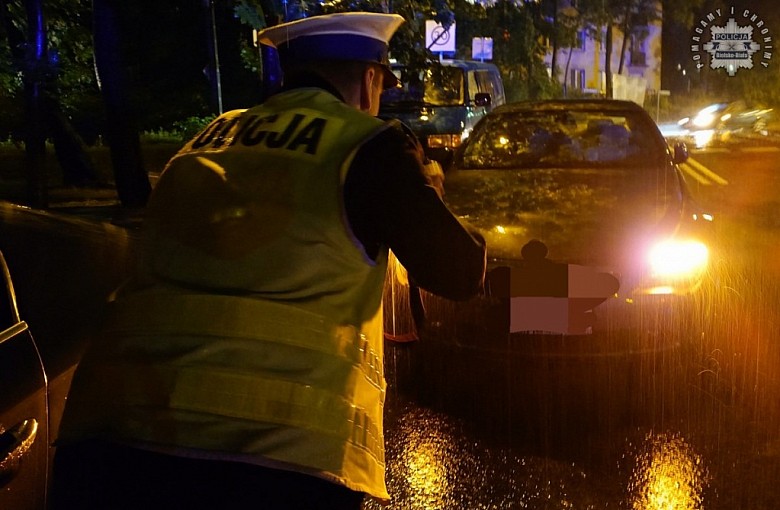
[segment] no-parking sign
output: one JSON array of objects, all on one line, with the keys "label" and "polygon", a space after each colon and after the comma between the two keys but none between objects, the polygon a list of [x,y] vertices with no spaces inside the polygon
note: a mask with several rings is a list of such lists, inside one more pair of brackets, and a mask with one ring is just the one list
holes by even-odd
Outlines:
[{"label": "no-parking sign", "polygon": [[456,25],[454,22],[447,28],[433,20],[426,20],[426,48],[433,52],[449,52],[453,53],[456,51],[455,43]]}]

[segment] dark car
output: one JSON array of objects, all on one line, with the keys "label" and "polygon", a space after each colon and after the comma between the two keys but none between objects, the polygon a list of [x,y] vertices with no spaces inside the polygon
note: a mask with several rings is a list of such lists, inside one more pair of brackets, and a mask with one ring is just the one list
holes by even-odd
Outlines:
[{"label": "dark car", "polygon": [[132,232],[106,223],[44,212],[0,202],[0,365],[0,508],[12,510],[45,509],[50,472],[60,420],[73,372],[85,345],[98,326],[109,294],[130,272],[134,240]]},{"label": "dark car", "polygon": [[[640,106],[628,101],[591,99],[526,102],[500,106],[484,117],[457,151],[445,182],[445,201],[456,214],[478,229],[488,243],[488,272],[485,295],[464,304],[452,304],[423,293],[419,309],[425,309],[425,330],[449,341],[477,345],[486,340],[503,345],[513,338],[518,346],[532,336],[546,338],[600,338],[620,332],[624,342],[630,337],[633,346],[612,344],[615,349],[641,349],[641,343],[656,342],[669,332],[669,317],[677,317],[700,286],[707,271],[709,251],[708,234],[712,219],[694,200],[677,165],[688,157],[683,143],[671,149],[650,116]],[[398,309],[388,313],[388,334],[402,336],[397,318],[405,316]],[[609,342],[594,343],[602,348]]]},{"label": "dark car", "polygon": [[[404,280],[402,268],[391,264],[392,284],[387,287],[385,305],[386,334],[398,385],[404,389],[407,381],[426,381],[413,387],[433,401],[466,411],[467,418],[494,417],[486,426],[507,425],[513,436],[529,432],[538,444],[567,425],[602,427],[634,412],[647,413],[669,401],[660,396],[675,389],[655,367],[673,365],[682,345],[692,345],[701,324],[701,301],[707,288],[712,218],[696,204],[677,165],[688,157],[683,143],[670,148],[650,116],[640,106],[627,101],[591,99],[526,102],[500,106],[484,117],[457,151],[446,175],[444,200],[455,214],[479,230],[487,242],[488,268],[484,294],[465,302],[451,302],[419,290]],[[443,374],[433,380],[425,374]],[[399,344],[397,340],[421,340]]]}]

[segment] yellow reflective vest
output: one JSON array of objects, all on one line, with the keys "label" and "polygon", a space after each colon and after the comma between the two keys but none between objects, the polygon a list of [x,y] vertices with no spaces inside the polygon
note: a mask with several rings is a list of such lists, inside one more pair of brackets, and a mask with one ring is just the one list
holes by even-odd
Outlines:
[{"label": "yellow reflective vest", "polygon": [[350,107],[324,91],[311,88],[280,93],[258,107],[223,114],[173,158],[158,180],[147,210],[144,244],[138,277],[116,297],[102,337],[90,348],[76,375],[63,422],[62,439],[97,437],[162,447],[231,454],[316,475],[380,498],[386,498],[383,423],[384,395],[381,300],[388,254],[371,261],[353,236],[346,221],[341,192],[348,166],[362,143],[384,129],[385,123]]}]

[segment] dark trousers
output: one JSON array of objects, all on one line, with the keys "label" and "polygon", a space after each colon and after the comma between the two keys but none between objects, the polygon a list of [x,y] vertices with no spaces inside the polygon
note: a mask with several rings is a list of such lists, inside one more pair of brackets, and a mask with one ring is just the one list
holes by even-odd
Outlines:
[{"label": "dark trousers", "polygon": [[365,495],[321,479],[301,474],[240,463],[186,458],[162,454],[101,442],[87,442],[58,447],[55,459],[50,509],[113,510],[132,509],[136,510],[171,509],[237,509],[250,508],[264,510],[359,510]]}]

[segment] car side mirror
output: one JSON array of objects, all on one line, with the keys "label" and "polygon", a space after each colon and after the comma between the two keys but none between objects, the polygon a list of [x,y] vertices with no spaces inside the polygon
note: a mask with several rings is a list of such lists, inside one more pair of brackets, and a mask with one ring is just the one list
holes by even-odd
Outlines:
[{"label": "car side mirror", "polygon": [[477,93],[474,98],[474,102],[476,106],[485,107],[489,107],[492,103],[491,95],[488,93]]},{"label": "car side mirror", "polygon": [[683,142],[675,142],[673,149],[673,162],[676,164],[681,164],[685,162],[689,157],[689,153],[686,144]]}]

